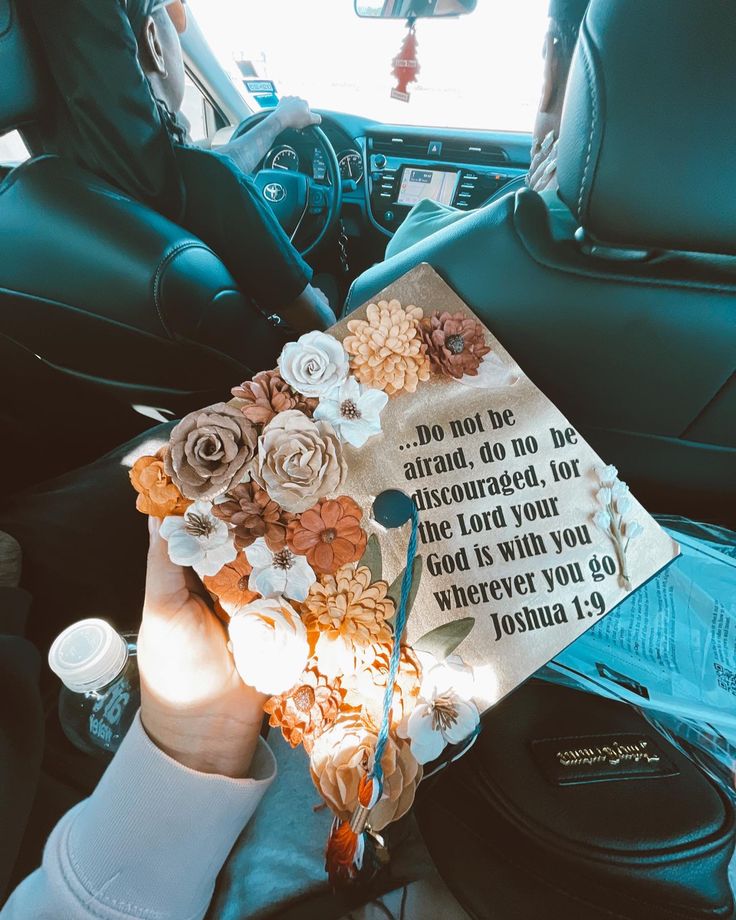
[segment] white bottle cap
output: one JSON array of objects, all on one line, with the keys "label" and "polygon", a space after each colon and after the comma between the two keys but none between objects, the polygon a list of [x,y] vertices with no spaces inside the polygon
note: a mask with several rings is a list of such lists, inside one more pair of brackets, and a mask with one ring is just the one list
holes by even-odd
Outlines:
[{"label": "white bottle cap", "polygon": [[82,693],[100,689],[113,681],[124,670],[128,657],[127,643],[110,624],[100,619],[92,618],[80,621],[65,629],[55,640],[50,649],[48,659],[50,668],[71,691]]}]

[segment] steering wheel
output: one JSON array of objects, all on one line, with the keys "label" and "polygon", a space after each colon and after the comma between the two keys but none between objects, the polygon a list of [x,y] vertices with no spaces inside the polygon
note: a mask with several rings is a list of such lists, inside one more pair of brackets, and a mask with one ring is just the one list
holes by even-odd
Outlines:
[{"label": "steering wheel", "polygon": [[[315,224],[317,217],[322,217],[321,225],[317,231],[312,233],[313,238],[298,250],[305,257],[315,250],[335,227],[339,219],[342,203],[342,182],[336,153],[324,132],[317,125],[303,129],[303,133],[311,135],[316,145],[323,153],[330,185],[323,185],[301,172],[294,172],[281,169],[262,169],[253,176],[254,182],[292,242],[301,228],[307,223]],[[271,114],[268,110],[254,114],[241,122],[232,136],[233,140],[243,136]]]}]

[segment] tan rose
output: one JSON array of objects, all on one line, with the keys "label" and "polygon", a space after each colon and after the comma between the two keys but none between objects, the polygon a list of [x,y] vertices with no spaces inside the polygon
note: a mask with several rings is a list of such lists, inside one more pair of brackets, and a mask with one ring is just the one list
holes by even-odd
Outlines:
[{"label": "tan rose", "polygon": [[259,485],[266,490],[269,496],[288,512],[301,513],[312,507],[322,498],[338,491],[342,485],[347,472],[340,442],[332,426],[325,422],[316,422],[295,409],[279,413],[264,429],[258,444],[257,460],[251,472]]},{"label": "tan rose", "polygon": [[222,402],[207,408],[190,413],[173,429],[170,442],[170,450],[165,459],[165,470],[186,497],[193,499],[211,499],[223,493],[242,479],[247,465],[254,456],[257,444],[257,434],[255,426],[237,409]]},{"label": "tan rose", "polygon": [[[376,729],[357,717],[347,716],[340,719],[316,739],[310,757],[310,768],[313,781],[332,811],[342,820],[349,820],[358,802],[358,789],[361,778],[369,771],[377,740]],[[412,754],[408,743],[392,734],[389,738],[382,758],[383,776],[383,795],[371,812],[369,822],[373,829],[380,830],[404,815],[412,805],[416,788],[422,777],[422,770]]]}]

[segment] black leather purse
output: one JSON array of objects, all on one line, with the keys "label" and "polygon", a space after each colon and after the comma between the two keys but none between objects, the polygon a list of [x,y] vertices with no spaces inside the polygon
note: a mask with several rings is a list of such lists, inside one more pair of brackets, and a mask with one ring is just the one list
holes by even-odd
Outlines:
[{"label": "black leather purse", "polygon": [[481,920],[620,920],[733,920],[735,907],[726,874],[736,838],[733,803],[703,773],[628,706],[538,681],[530,681],[489,713],[478,741],[468,754],[423,789],[416,812],[426,843],[446,883],[471,917]]}]

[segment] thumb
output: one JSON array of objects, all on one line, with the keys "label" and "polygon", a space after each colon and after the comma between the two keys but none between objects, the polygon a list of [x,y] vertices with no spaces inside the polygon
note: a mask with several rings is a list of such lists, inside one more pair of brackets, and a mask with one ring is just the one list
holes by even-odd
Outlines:
[{"label": "thumb", "polygon": [[145,594],[145,609],[149,610],[153,608],[158,612],[165,612],[174,598],[181,592],[188,592],[184,568],[173,563],[169,557],[167,544],[160,534],[161,520],[149,516],[149,545]]}]

